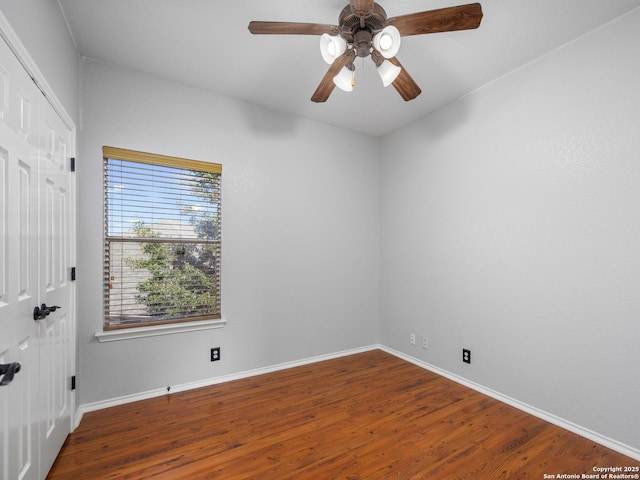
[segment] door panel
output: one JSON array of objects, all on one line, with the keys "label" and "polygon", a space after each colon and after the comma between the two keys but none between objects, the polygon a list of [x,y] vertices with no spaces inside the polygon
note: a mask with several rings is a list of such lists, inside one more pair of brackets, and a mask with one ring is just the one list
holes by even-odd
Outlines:
[{"label": "door panel", "polygon": [[[27,339],[19,343],[17,357],[23,367],[20,373],[27,373],[20,380],[15,393],[19,404],[12,402],[12,409],[10,413],[10,420],[13,424],[10,430],[10,457],[16,463],[15,467],[18,473],[18,479],[37,478],[38,467],[35,456],[37,452],[36,438],[33,426],[35,422],[33,404],[35,400],[33,390],[36,380],[35,375],[38,371],[34,369],[36,362],[36,353],[32,339]],[[13,431],[13,440],[11,437]]]},{"label": "door panel", "polygon": [[[8,188],[8,151],[0,146],[0,264],[4,267],[0,269],[0,308],[7,304],[8,299],[7,294],[8,276],[8,268],[6,268],[8,260],[7,253],[7,226],[8,204],[7,200]],[[0,79],[0,85],[2,84]]]},{"label": "door panel", "polygon": [[38,281],[37,258],[37,212],[33,209],[34,203],[31,196],[37,191],[33,165],[35,158],[26,142],[13,132],[0,127],[0,135],[3,141],[0,148],[8,152],[6,182],[0,195],[2,202],[0,209],[6,213],[5,234],[6,262],[3,266],[6,280],[6,293],[0,309],[0,353],[4,359],[3,363],[19,362],[23,366],[10,385],[1,387],[6,402],[3,428],[6,438],[4,455],[8,460],[6,479],[38,479],[36,419],[34,409],[37,368],[38,363],[36,326],[32,320],[32,309],[39,295],[34,290]]},{"label": "door panel", "polygon": [[33,308],[38,299],[38,162],[36,146],[30,143],[33,137],[32,122],[32,100],[38,92],[36,87],[23,79],[20,64],[1,41],[0,72],[6,72],[2,81],[6,105],[0,123],[0,149],[4,162],[4,181],[0,186],[0,208],[4,230],[3,235],[4,261],[2,266],[4,282],[3,300],[0,304],[0,354],[4,359],[2,363],[20,362],[21,368],[10,385],[1,387],[0,408],[5,413],[0,418],[4,439],[2,456],[8,460],[4,467],[6,479],[38,480],[39,468],[37,421],[37,391],[39,355],[38,348],[37,328],[32,319]]},{"label": "door panel", "polygon": [[[73,351],[75,293],[69,277],[75,236],[73,218],[74,189],[68,156],[73,146],[73,132],[68,128],[33,82],[4,41],[0,39],[0,364],[20,362],[21,368],[10,384],[0,387],[0,477],[4,480],[39,480],[44,479],[71,428],[72,401],[70,381],[74,358]],[[33,309],[43,304],[61,306],[42,320],[33,320]]]},{"label": "door panel", "polygon": [[72,298],[69,261],[71,240],[69,236],[72,227],[69,222],[71,176],[68,152],[72,134],[52,108],[44,108],[40,114],[39,167],[41,191],[39,208],[41,232],[40,254],[41,282],[41,304],[60,307],[38,323],[40,344],[40,375],[45,377],[41,383],[43,389],[42,400],[44,404],[44,424],[40,430],[40,444],[41,468],[47,472],[51,466],[68,433],[71,422],[69,354],[71,346],[70,313],[72,309]]}]

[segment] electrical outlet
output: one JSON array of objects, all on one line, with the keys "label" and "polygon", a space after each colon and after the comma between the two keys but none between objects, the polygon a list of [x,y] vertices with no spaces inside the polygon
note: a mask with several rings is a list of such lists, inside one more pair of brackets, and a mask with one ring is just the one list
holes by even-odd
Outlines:
[{"label": "electrical outlet", "polygon": [[215,348],[211,348],[210,355],[211,353],[211,362],[215,361],[219,361],[221,358],[221,351],[220,347],[213,347]]},{"label": "electrical outlet", "polygon": [[416,335],[413,333],[411,333],[410,336],[410,342],[412,345],[416,345]]},{"label": "electrical outlet", "polygon": [[464,363],[470,364],[471,362],[471,351],[468,349],[463,349],[462,354],[462,359]]},{"label": "electrical outlet", "polygon": [[429,347],[429,341],[427,337],[422,337],[422,348],[424,349],[428,349]]}]

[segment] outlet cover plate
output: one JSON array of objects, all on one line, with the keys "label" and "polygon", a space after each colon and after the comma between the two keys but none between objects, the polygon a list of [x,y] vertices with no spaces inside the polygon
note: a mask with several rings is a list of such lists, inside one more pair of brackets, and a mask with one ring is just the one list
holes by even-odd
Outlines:
[{"label": "outlet cover plate", "polygon": [[471,362],[471,351],[468,349],[463,349],[462,355],[462,359],[464,363],[470,364]]},{"label": "outlet cover plate", "polygon": [[215,348],[211,348],[210,355],[211,353],[211,362],[215,361],[219,361],[221,358],[221,351],[220,347],[213,347]]}]

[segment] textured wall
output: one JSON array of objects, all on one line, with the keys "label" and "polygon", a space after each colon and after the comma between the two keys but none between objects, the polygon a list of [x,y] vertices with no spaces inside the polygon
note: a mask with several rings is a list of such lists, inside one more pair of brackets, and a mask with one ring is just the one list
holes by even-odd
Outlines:
[{"label": "textured wall", "polygon": [[[79,405],[239,372],[378,343],[378,225],[379,171],[375,143],[366,137],[321,124],[272,112],[219,95],[194,89],[143,74],[87,60],[82,63],[81,119],[78,176],[79,221],[78,262],[80,267],[78,287]],[[223,169],[222,315],[229,323],[222,329],[100,344],[92,337],[102,327],[102,167],[101,148],[106,145],[222,163]],[[209,347],[222,346],[222,362],[209,362]]]},{"label": "textured wall", "polygon": [[[636,61],[640,38],[640,11],[636,11],[506,76],[383,140],[381,247],[381,343],[633,447],[640,448],[640,363],[637,359],[640,326],[640,63]],[[430,338],[429,350],[409,345],[410,332]],[[471,348],[473,363],[468,366],[461,361],[461,348]]]}]

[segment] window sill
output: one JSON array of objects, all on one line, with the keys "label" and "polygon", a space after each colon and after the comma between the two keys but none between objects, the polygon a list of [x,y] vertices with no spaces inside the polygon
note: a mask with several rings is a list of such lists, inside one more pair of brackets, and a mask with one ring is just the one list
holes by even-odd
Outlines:
[{"label": "window sill", "polygon": [[137,327],[97,332],[94,337],[101,343],[147,337],[180,333],[221,328],[226,325],[226,319],[215,319],[211,320],[204,320],[193,322],[189,322],[170,324],[164,324],[155,326]]}]

